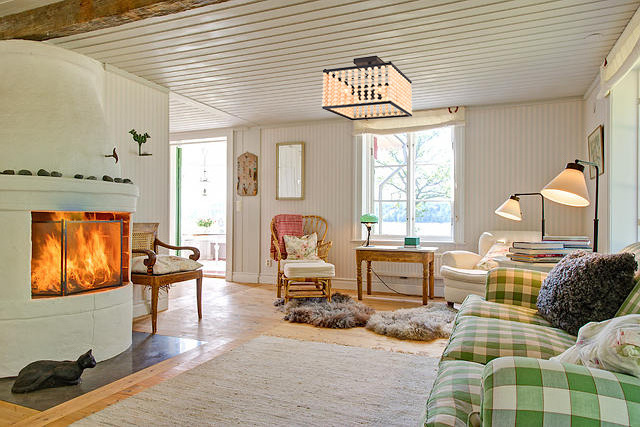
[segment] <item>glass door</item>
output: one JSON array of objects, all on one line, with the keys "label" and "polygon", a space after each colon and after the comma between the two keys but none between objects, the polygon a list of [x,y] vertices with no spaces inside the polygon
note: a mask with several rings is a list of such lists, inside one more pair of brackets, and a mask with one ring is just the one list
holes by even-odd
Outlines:
[{"label": "glass door", "polygon": [[198,247],[201,255],[199,261],[203,266],[205,275],[224,277],[226,268],[226,248],[227,160],[227,151],[226,137],[203,142],[185,142],[176,144],[175,160],[176,186],[175,196],[176,240],[178,245]]}]

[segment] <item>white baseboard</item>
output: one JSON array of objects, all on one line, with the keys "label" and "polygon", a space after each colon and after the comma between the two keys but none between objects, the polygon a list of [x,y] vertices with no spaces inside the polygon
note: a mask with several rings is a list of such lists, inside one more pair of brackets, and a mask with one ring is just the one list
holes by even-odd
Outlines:
[{"label": "white baseboard", "polygon": [[233,272],[232,279],[233,282],[244,283],[260,283],[259,280],[259,274],[257,273],[237,272]]},{"label": "white baseboard", "polygon": [[[413,278],[403,279],[408,283],[397,283],[404,280],[396,277],[391,282],[387,282],[392,288],[401,293],[418,296],[422,295],[422,290],[421,283],[416,283],[419,278]],[[332,287],[335,289],[356,290],[357,286],[356,279],[352,278],[334,278],[332,281]],[[265,284],[271,284],[275,285],[276,280],[276,276],[267,274],[260,274],[258,283]],[[375,278],[372,282],[372,290],[378,292],[393,292]],[[434,292],[436,297],[443,297],[444,291],[442,280],[435,279],[434,284]],[[363,282],[363,292],[366,292],[366,284]]]}]

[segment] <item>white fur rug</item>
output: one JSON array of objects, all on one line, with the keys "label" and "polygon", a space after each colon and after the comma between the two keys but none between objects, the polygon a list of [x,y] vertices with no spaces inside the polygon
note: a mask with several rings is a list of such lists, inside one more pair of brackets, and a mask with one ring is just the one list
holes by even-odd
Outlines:
[{"label": "white fur rug", "polygon": [[387,312],[377,312],[372,315],[367,323],[366,328],[379,334],[390,336],[401,339],[407,340],[430,341],[439,338],[447,338],[450,336],[457,311],[449,307],[444,303],[429,303],[428,305],[420,307],[408,309],[403,309]]},{"label": "white fur rug", "polygon": [[428,395],[436,375],[438,359],[429,357],[338,345],[262,336],[188,371],[119,402],[75,423],[76,426],[200,426],[208,425],[307,426],[393,426],[422,425]]}]

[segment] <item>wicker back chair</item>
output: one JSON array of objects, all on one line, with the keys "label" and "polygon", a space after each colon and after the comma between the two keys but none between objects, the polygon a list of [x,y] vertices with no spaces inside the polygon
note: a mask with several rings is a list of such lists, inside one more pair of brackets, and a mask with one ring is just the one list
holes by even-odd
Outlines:
[{"label": "wicker back chair", "polygon": [[[303,233],[306,235],[316,233],[317,237],[317,247],[318,257],[322,260],[326,262],[328,257],[329,251],[332,245],[332,241],[325,241],[328,230],[328,224],[325,218],[315,215],[303,215]],[[281,253],[275,228],[275,218],[272,218],[270,225],[271,235],[276,252],[272,257],[277,263],[277,296],[281,298],[281,289],[283,285],[282,278],[283,273],[282,268],[281,261],[286,259]]]}]

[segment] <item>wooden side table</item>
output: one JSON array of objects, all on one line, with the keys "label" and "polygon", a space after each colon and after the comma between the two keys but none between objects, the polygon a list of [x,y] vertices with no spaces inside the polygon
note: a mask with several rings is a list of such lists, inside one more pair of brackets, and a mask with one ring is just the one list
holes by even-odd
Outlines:
[{"label": "wooden side table", "polygon": [[362,270],[361,265],[363,260],[367,262],[367,295],[371,295],[371,286],[372,278],[371,261],[396,262],[419,263],[423,266],[422,288],[423,304],[427,304],[429,296],[433,299],[434,293],[434,254],[438,248],[434,247],[406,248],[402,246],[360,246],[355,249],[356,253],[357,275],[358,300],[362,300]]}]

